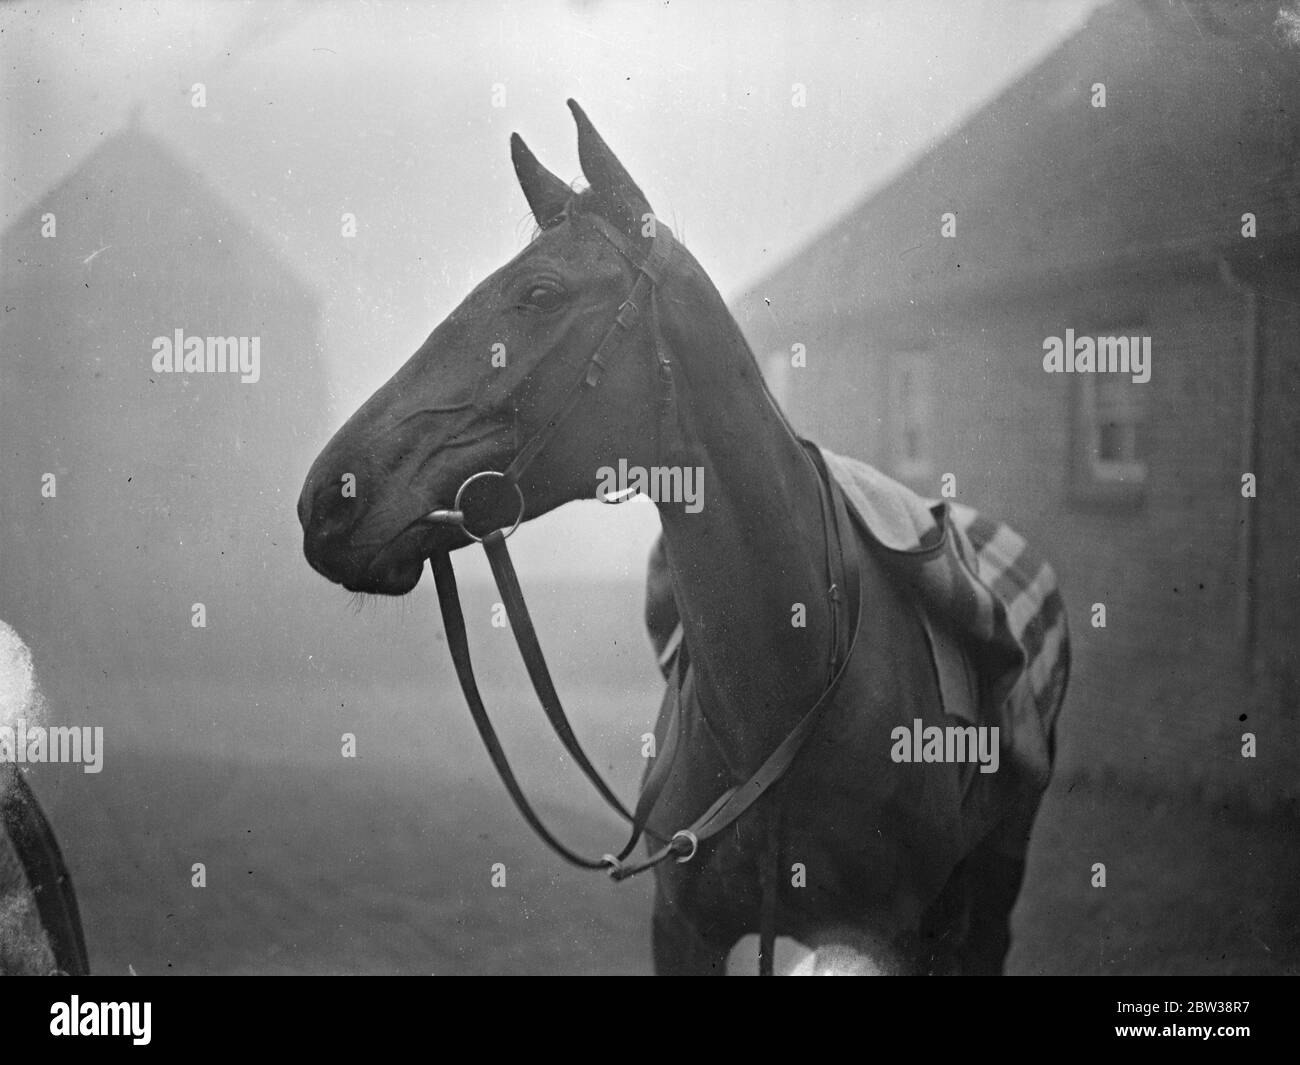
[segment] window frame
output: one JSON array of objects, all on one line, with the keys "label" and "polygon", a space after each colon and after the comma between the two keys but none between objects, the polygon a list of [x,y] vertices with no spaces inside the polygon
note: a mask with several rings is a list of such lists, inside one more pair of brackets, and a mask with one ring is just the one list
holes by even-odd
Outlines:
[{"label": "window frame", "polygon": [[[1140,506],[1145,500],[1150,479],[1149,455],[1130,459],[1110,460],[1099,458],[1101,444],[1100,373],[1074,373],[1070,395],[1071,408],[1069,448],[1070,457],[1069,481],[1070,497],[1077,504],[1124,508]],[[1152,417],[1151,404],[1144,399],[1136,421],[1132,422],[1144,436],[1149,434]],[[1127,388],[1145,388],[1122,375],[1118,375]],[[1107,329],[1097,335],[1126,335],[1123,329]]]}]

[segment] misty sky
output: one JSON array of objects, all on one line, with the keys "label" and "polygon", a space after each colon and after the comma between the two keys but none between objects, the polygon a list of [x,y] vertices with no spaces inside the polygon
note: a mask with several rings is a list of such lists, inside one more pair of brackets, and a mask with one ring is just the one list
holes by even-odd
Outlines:
[{"label": "misty sky", "polygon": [[[4,141],[0,156],[0,227],[5,226],[138,110],[140,121],[257,226],[322,300],[322,344],[336,404],[321,439],[401,364],[474,284],[518,251],[531,231],[508,157],[508,134],[517,129],[546,164],[566,180],[580,176],[566,96],[576,96],[640,183],[658,213],[684,238],[728,298],[761,277],[1074,31],[1096,0],[672,3],[556,2],[546,3],[276,3],[22,4],[2,8]],[[357,215],[358,237],[340,238],[341,213]],[[195,81],[206,86],[206,108],[190,106]],[[806,86],[807,107],[791,106],[792,84]],[[496,86],[504,87],[505,107],[492,106]]]}]

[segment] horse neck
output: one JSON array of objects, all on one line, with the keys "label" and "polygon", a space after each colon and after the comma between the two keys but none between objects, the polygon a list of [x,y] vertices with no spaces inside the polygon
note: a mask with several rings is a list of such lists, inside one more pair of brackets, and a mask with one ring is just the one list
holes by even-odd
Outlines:
[{"label": "horse neck", "polygon": [[672,461],[703,468],[702,508],[690,514],[681,505],[659,504],[665,543],[702,712],[727,743],[726,755],[736,773],[750,774],[820,695],[826,681],[830,623],[820,491],[814,467],[769,397],[743,334],[704,272],[698,267],[665,294],[665,332],[678,374],[677,393],[684,448]]}]

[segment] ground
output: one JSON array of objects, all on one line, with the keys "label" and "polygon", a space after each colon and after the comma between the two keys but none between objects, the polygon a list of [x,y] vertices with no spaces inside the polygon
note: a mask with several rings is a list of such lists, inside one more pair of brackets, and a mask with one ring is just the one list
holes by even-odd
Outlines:
[{"label": "ground", "polygon": [[[438,745],[404,752],[378,751],[361,732],[361,758],[289,763],[271,752],[210,758],[107,744],[104,773],[88,776],[71,767],[39,767],[30,778],[50,811],[75,878],[95,973],[649,973],[650,879],[614,884],[602,876],[569,869],[541,846],[514,812],[470,733],[458,725],[438,733]],[[1036,829],[1025,889],[1014,916],[1012,973],[1295,973],[1300,971],[1300,864],[1293,817],[1249,813],[1239,806],[1141,790],[1102,778],[1057,781],[1048,794]],[[578,785],[555,783],[573,767],[541,757],[524,777],[541,795],[543,813],[572,844],[597,853],[611,849],[621,830]],[[634,760],[614,765],[611,753],[637,740],[641,725],[584,734],[620,789],[630,795],[638,768]],[[532,749],[534,708],[518,694],[498,704],[500,719],[516,750]],[[427,692],[371,693],[375,707],[393,711],[417,733],[430,717]],[[1106,887],[1092,887],[1094,863],[1106,864]],[[458,702],[447,697],[438,714],[464,714]],[[195,862],[203,864],[207,887],[193,887]],[[505,886],[491,885],[496,864],[504,866]],[[575,696],[576,706],[606,701]]]}]

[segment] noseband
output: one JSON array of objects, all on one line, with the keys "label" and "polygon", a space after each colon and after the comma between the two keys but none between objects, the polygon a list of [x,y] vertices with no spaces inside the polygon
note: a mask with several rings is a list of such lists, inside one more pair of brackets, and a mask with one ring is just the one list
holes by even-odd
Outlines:
[{"label": "noseband", "polygon": [[[482,702],[473,671],[453,567],[446,551],[430,555],[446,636],[460,685],[476,726],[501,779],[523,817],[545,843],[566,861],[581,868],[606,871],[619,881],[673,858],[680,863],[690,862],[702,843],[728,828],[785,774],[838,690],[845,675],[857,633],[856,612],[860,604],[856,558],[843,556],[840,530],[849,528],[843,500],[819,467],[817,474],[826,544],[827,576],[832,618],[832,646],[827,686],[820,697],[746,783],[728,789],[693,823],[665,838],[646,824],[671,773],[680,732],[680,689],[684,676],[684,652],[678,651],[666,698],[672,700],[664,746],[647,775],[634,811],[628,811],[586,756],[566,716],[548,670],[505,542],[523,520],[526,504],[518,479],[585,397],[599,386],[611,362],[647,310],[663,391],[659,448],[680,444],[671,361],[659,327],[656,293],[675,244],[668,228],[656,222],[648,253],[642,256],[625,235],[597,216],[586,216],[637,271],[637,279],[581,374],[503,472],[481,471],[461,484],[451,509],[432,511],[425,520],[458,526],[472,539],[482,543],[535,693],[558,738],[607,804],[631,825],[631,836],[619,852],[591,859],[569,849],[547,829],[524,796]],[[508,530],[483,527],[499,509],[478,499],[482,490],[513,492],[517,503],[516,519]],[[770,972],[774,880],[764,886],[763,953],[765,971]],[[636,863],[627,860],[643,833],[660,845],[646,858]],[[474,522],[470,508],[482,510],[482,520]]]}]

